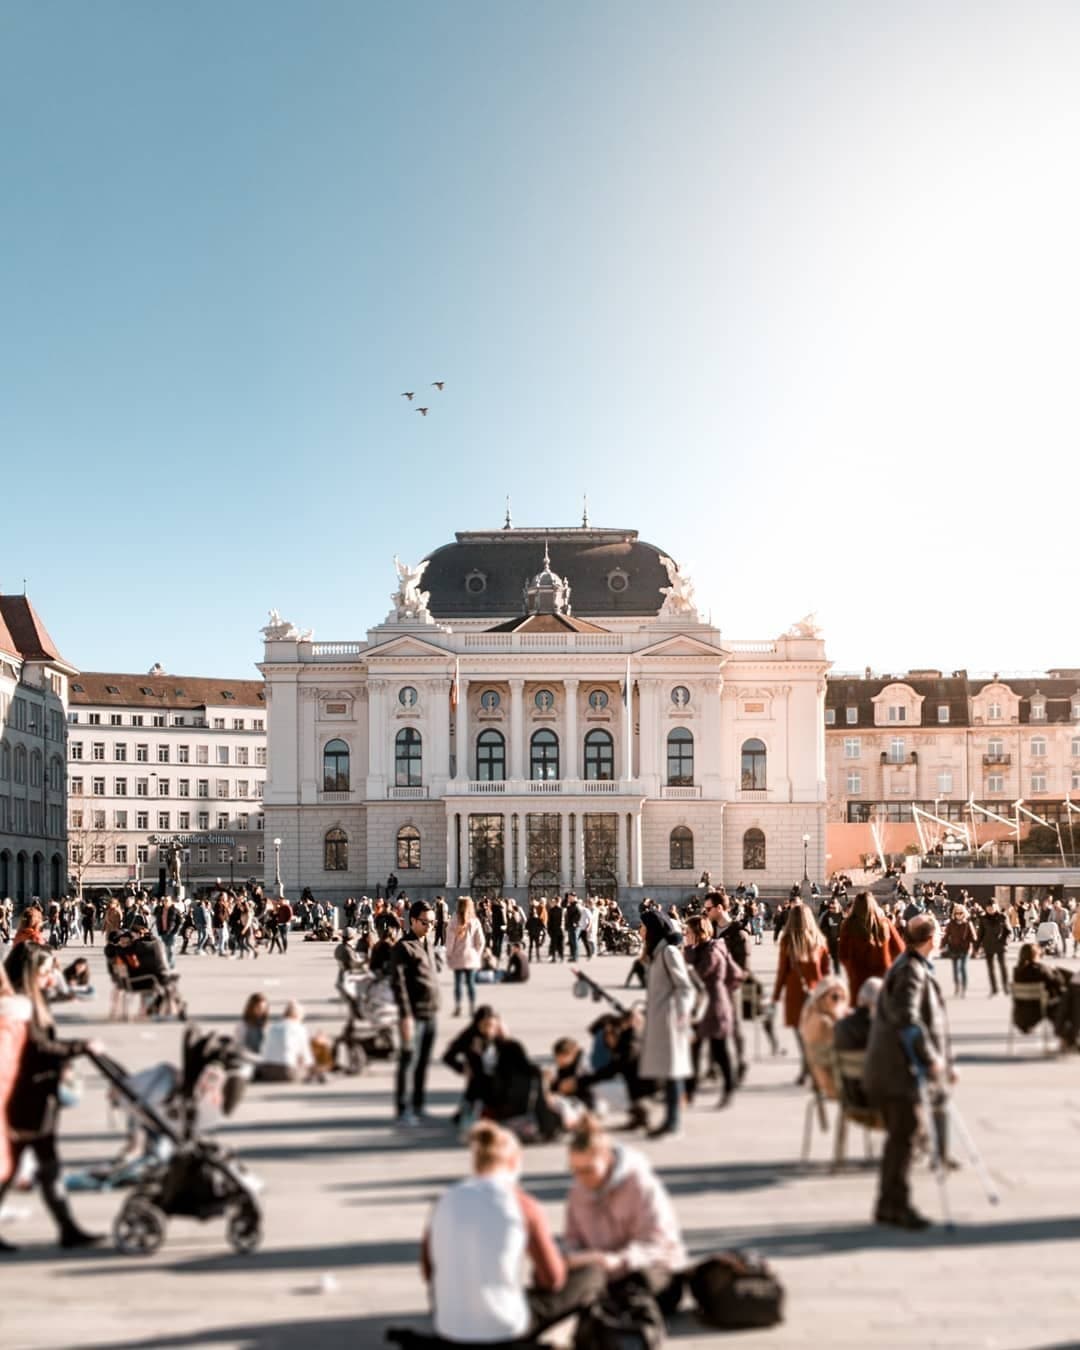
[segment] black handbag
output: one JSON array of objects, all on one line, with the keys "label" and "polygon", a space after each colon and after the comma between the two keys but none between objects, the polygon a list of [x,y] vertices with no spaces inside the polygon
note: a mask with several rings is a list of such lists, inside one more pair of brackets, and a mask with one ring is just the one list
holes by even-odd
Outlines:
[{"label": "black handbag", "polygon": [[773,1326],[783,1320],[784,1289],[768,1263],[750,1253],[733,1249],[704,1258],[690,1273],[689,1286],[703,1321],[711,1327],[727,1330]]},{"label": "black handbag", "polygon": [[580,1315],[573,1345],[575,1350],[657,1350],[664,1344],[665,1324],[658,1303],[645,1286],[625,1280]]}]

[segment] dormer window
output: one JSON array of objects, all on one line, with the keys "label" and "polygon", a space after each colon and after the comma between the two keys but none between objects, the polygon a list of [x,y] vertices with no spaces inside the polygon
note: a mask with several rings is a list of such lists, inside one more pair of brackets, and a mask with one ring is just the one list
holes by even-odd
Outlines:
[{"label": "dormer window", "polygon": [[848,706],[845,710],[845,721],[847,725],[856,725],[858,720],[858,709],[854,706]]},{"label": "dormer window", "polygon": [[1038,721],[1046,720],[1046,705],[1044,701],[1037,701],[1033,700],[1031,704],[1031,721]]},{"label": "dormer window", "polygon": [[891,722],[905,722],[907,719],[907,708],[902,705],[890,705],[888,709],[888,720]]},{"label": "dormer window", "polygon": [[988,720],[1001,720],[1002,716],[1002,705],[997,702],[993,702],[988,705],[987,712],[987,716]]},{"label": "dormer window", "polygon": [[937,719],[939,724],[944,724],[950,722],[950,710],[948,705],[939,705],[937,711]]}]

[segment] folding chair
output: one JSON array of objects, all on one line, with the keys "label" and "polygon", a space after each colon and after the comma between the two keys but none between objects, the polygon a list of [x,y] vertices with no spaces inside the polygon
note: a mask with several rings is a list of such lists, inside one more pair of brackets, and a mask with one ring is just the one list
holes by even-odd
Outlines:
[{"label": "folding chair", "polygon": [[833,1050],[834,1075],[839,1093],[832,1170],[837,1171],[842,1168],[845,1158],[846,1132],[849,1123],[860,1125],[863,1129],[865,1158],[869,1160],[873,1155],[871,1131],[885,1128],[879,1113],[857,1101],[852,1100],[846,1085],[849,1080],[861,1080],[865,1058],[865,1051],[839,1051]]},{"label": "folding chair", "polygon": [[1018,984],[1014,982],[1012,989],[1012,999],[1009,1010],[1007,1037],[1007,1054],[1013,1054],[1013,1046],[1016,1029],[1014,1018],[1014,1008],[1027,1004],[1033,1006],[1037,1004],[1040,1010],[1040,1022],[1036,1025],[1041,1025],[1042,1029],[1044,1054],[1051,1054],[1050,1031],[1048,1012],[1048,996],[1046,988],[1041,982],[1022,982]]}]

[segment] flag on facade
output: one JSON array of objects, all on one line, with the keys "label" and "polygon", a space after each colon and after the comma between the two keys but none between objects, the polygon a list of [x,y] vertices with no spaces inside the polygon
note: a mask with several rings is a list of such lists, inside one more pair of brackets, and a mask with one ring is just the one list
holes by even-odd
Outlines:
[{"label": "flag on facade", "polygon": [[451,683],[450,694],[450,705],[452,710],[456,711],[458,700],[459,678],[459,659],[455,657],[455,662],[454,675]]},{"label": "flag on facade", "polygon": [[628,707],[630,702],[630,661],[628,656],[626,662],[626,673],[622,691],[624,707]]}]

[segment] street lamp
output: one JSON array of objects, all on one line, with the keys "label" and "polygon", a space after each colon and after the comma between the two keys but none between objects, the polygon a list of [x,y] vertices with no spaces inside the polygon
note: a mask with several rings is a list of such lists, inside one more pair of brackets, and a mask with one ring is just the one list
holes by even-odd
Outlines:
[{"label": "street lamp", "polygon": [[284,898],[284,891],[282,883],[280,867],[280,861],[281,839],[277,836],[273,841],[275,853],[275,885],[278,898]]},{"label": "street lamp", "polygon": [[804,854],[804,869],[802,881],[803,892],[805,896],[809,894],[808,857],[808,851],[810,839],[809,833],[803,833],[802,839]]}]

